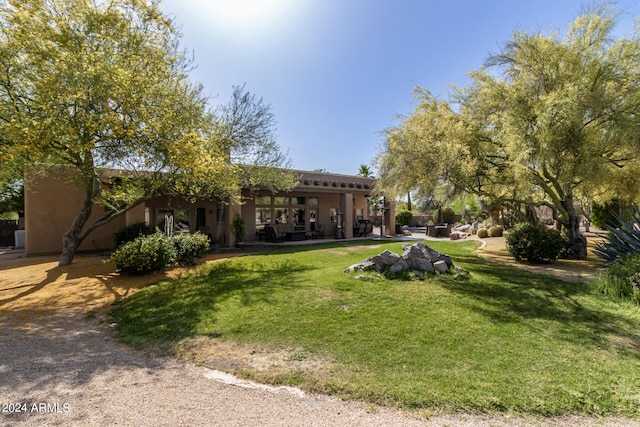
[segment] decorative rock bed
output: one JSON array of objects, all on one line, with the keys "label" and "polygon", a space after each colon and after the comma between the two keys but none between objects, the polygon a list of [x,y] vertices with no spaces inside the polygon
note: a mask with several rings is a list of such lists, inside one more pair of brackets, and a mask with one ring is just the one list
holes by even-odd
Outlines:
[{"label": "decorative rock bed", "polygon": [[454,273],[456,278],[461,276],[461,273],[469,274],[468,272],[454,265],[449,256],[441,253],[420,242],[417,243],[403,246],[403,254],[399,255],[388,250],[381,253],[356,264],[351,265],[345,269],[345,274],[354,271],[375,271],[381,273],[385,273],[394,274],[409,271],[418,277],[424,277],[425,273],[442,274]]}]

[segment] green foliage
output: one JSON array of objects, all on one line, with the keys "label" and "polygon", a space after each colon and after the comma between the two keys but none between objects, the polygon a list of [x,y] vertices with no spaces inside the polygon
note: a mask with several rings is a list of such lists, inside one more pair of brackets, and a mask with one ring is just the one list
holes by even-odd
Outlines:
[{"label": "green foliage", "polygon": [[[118,324],[118,339],[137,345],[170,347],[186,338],[223,336],[225,341],[278,354],[291,361],[270,371],[239,366],[233,372],[259,381],[295,385],[314,393],[324,393],[374,404],[435,413],[471,413],[526,416],[528,420],[546,421],[543,415],[561,423],[567,415],[581,419],[585,414],[638,416],[638,362],[640,358],[640,309],[613,303],[586,290],[583,283],[572,283],[479,258],[476,252],[477,242],[428,242],[432,248],[450,255],[456,264],[472,273],[467,281],[424,280],[392,281],[376,275],[362,280],[343,272],[344,267],[386,250],[401,252],[402,243],[371,242],[371,246],[361,242],[337,242],[299,249],[284,247],[262,254],[238,257],[197,267],[191,274],[142,289],[115,305],[112,321]],[[292,361],[303,359],[323,369],[309,369]],[[218,366],[236,366],[221,359]]]},{"label": "green foliage", "polygon": [[596,202],[593,202],[592,207],[593,211],[592,214],[592,224],[599,228],[605,229],[607,225],[614,227],[619,227],[619,222],[615,215],[619,213],[620,199],[615,198],[600,204]]},{"label": "green foliage", "polygon": [[[417,104],[412,114],[403,118],[402,124],[387,129],[384,145],[378,158],[379,184],[383,189],[410,188],[422,194],[431,194],[444,187],[475,194],[487,203],[499,204],[505,199],[519,203],[551,203],[558,220],[565,228],[575,224],[579,214],[574,208],[574,201],[582,195],[607,192],[633,199],[640,194],[640,139],[628,136],[640,134],[640,122],[636,118],[640,103],[640,86],[627,83],[638,79],[637,65],[640,61],[640,27],[634,27],[634,32],[617,38],[613,31],[620,16],[611,5],[604,5],[577,17],[563,38],[557,32],[528,34],[517,31],[500,51],[487,59],[485,67],[470,73],[469,86],[454,88],[447,98],[435,96],[424,88],[416,88]],[[579,245],[577,233],[570,233],[572,246]]]},{"label": "green foliage", "polygon": [[413,213],[411,211],[404,209],[406,210],[401,210],[397,212],[396,213],[395,217],[396,223],[400,224],[401,225],[408,225],[413,217]]},{"label": "green foliage", "polygon": [[118,247],[127,242],[133,241],[133,240],[142,235],[147,235],[153,232],[152,228],[143,222],[138,222],[140,223],[135,223],[120,229],[116,231],[113,235],[113,237],[116,247]]},{"label": "green foliage", "polygon": [[[106,214],[87,224],[88,212],[79,210],[64,240],[60,266],[71,263],[77,247],[92,231],[141,202],[158,194],[177,194],[191,201],[201,197],[234,197],[238,188],[290,189],[297,183],[297,175],[288,169],[279,169],[272,166],[288,167],[287,157],[277,147],[273,117],[269,104],[235,86],[231,102],[212,112],[202,86],[191,81],[188,74],[194,65],[190,56],[180,47],[178,30],[170,18],[164,15],[157,1],[111,0],[107,2],[78,0],[12,1],[0,3],[0,81],[0,123],[0,184],[20,176],[28,164],[60,164],[76,174],[71,177],[83,195],[80,206],[104,205]],[[114,180],[100,173],[105,168],[127,170]]]},{"label": "green foliage", "polygon": [[597,244],[594,250],[597,256],[610,263],[623,258],[632,253],[640,254],[640,208],[635,203],[629,213],[632,222],[627,222],[618,213],[614,214],[615,221],[620,224],[617,228],[610,225],[604,225],[609,232],[604,241]]},{"label": "green foliage", "polygon": [[0,186],[0,214],[5,213],[13,213],[24,212],[24,184],[21,178],[12,182],[6,182]]},{"label": "green foliage", "polygon": [[374,177],[373,173],[371,169],[368,165],[364,164],[360,164],[358,172],[357,175],[369,178],[373,178]]},{"label": "green foliage", "polygon": [[602,272],[598,276],[592,284],[597,291],[606,295],[612,299],[618,301],[631,301],[640,306],[640,253],[632,253],[617,261],[611,264]]},{"label": "green foliage", "polygon": [[174,246],[176,253],[176,261],[182,264],[194,265],[196,260],[206,255],[210,247],[209,237],[199,232],[191,234],[189,233],[175,233],[170,239]]},{"label": "green foliage", "polygon": [[556,261],[561,253],[567,246],[567,240],[560,232],[548,228],[541,224],[536,225],[529,223],[520,223],[513,227],[506,236],[507,252],[517,261],[526,261],[532,263],[547,263]]},{"label": "green foliage", "polygon": [[493,226],[488,229],[488,236],[491,237],[499,237],[503,236],[503,229],[501,226],[495,225],[497,226]]},{"label": "green foliage", "polygon": [[237,213],[232,223],[232,227],[235,235],[236,237],[236,241],[239,242],[243,241],[246,236],[247,232],[245,223],[241,216]]},{"label": "green foliage", "polygon": [[488,231],[486,228],[479,228],[477,231],[477,236],[480,238],[485,238],[489,236]]},{"label": "green foliage", "polygon": [[111,260],[116,264],[116,269],[123,273],[140,275],[163,270],[169,266],[176,256],[176,251],[173,242],[162,233],[157,232],[151,235],[138,237],[131,241],[126,243],[115,250],[111,256]]},{"label": "green foliage", "polygon": [[442,213],[443,222],[449,224],[453,224],[455,217],[455,213],[453,209],[449,207],[445,207],[447,208],[443,208]]}]

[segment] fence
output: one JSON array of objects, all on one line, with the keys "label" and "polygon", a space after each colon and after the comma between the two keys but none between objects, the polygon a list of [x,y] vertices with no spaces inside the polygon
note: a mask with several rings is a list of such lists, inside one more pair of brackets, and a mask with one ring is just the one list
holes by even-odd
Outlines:
[{"label": "fence", "polygon": [[15,232],[18,228],[18,220],[0,220],[0,247],[4,247],[15,246]]}]

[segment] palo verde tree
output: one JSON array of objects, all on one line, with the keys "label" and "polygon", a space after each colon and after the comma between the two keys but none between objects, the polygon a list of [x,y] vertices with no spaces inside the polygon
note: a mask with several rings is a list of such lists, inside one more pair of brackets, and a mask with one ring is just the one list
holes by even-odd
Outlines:
[{"label": "palo verde tree", "polygon": [[292,165],[287,153],[281,151],[276,139],[276,121],[270,105],[265,103],[263,99],[245,90],[243,86],[235,86],[230,101],[218,107],[216,111],[217,127],[217,135],[229,150],[231,163],[241,166],[238,171],[241,187],[252,191],[257,190],[268,190],[275,191],[294,188],[299,180],[297,175],[291,171]]},{"label": "palo verde tree", "polygon": [[[83,196],[82,206],[64,236],[60,265],[70,264],[80,243],[93,230],[157,194],[180,194],[190,198],[231,195],[240,185],[239,167],[229,162],[229,154],[235,141],[221,137],[222,120],[210,111],[201,86],[191,83],[187,75],[193,63],[179,47],[177,32],[171,21],[161,13],[156,3],[140,0],[0,0],[0,161],[16,171],[29,164],[42,163],[63,165],[66,172],[73,171],[73,183],[81,189]],[[105,205],[105,214],[93,223],[87,223],[95,203]],[[115,168],[128,171],[115,179],[104,180],[104,168]]]},{"label": "palo verde tree", "polygon": [[566,36],[516,33],[500,52],[489,57],[485,67],[471,73],[471,86],[454,90],[449,102],[437,99],[424,89],[416,90],[419,102],[413,113],[404,119],[400,125],[387,130],[387,138],[378,159],[384,183],[416,183],[427,193],[442,184],[453,185],[456,189],[479,195],[485,201],[496,203],[550,205],[569,239],[569,256],[580,259],[586,257],[586,242],[579,232],[579,217],[574,205],[582,197],[604,192],[615,195],[638,196],[640,181],[640,32],[616,39],[611,34],[618,17],[611,8],[603,6],[590,13],[579,16],[572,24]]}]

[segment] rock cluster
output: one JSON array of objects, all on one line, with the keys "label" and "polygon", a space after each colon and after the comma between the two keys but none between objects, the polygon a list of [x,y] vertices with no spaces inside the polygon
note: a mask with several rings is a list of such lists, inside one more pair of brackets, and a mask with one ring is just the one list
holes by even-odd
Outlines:
[{"label": "rock cluster", "polygon": [[425,245],[421,242],[409,245],[409,244],[403,246],[403,254],[399,255],[388,250],[381,253],[356,264],[351,265],[345,269],[345,273],[356,270],[363,271],[372,271],[394,273],[406,271],[411,271],[417,276],[424,276],[425,273],[447,273],[452,272],[459,273],[464,271],[455,266],[448,255],[443,254]]}]

